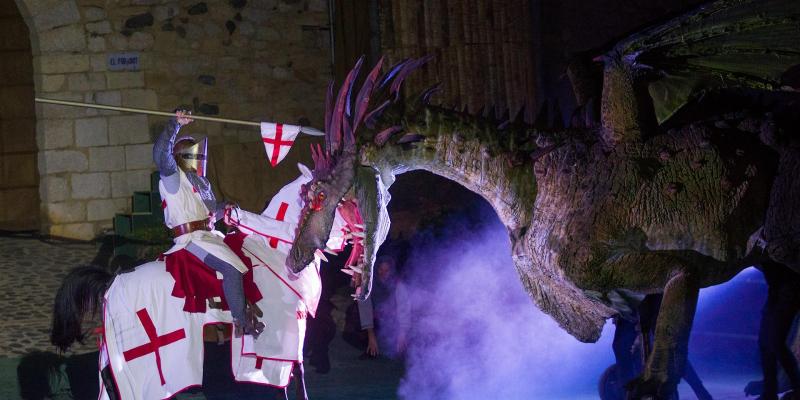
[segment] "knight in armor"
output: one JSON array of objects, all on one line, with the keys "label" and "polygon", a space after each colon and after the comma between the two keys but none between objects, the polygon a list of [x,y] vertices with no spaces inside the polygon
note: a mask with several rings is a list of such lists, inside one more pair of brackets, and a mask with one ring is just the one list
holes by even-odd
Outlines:
[{"label": "knight in armor", "polygon": [[225,211],[235,206],[216,199],[209,181],[205,176],[207,156],[207,138],[199,142],[190,136],[176,137],[181,128],[192,121],[189,112],[177,111],[175,118],[171,119],[154,144],[153,157],[160,174],[159,188],[166,225],[172,230],[175,245],[166,254],[185,249],[200,260],[223,276],[223,291],[234,320],[237,332],[258,336],[265,328],[247,309],[243,287],[243,274],[249,270],[235,253],[223,241],[224,235],[214,229],[214,222],[223,218]]}]

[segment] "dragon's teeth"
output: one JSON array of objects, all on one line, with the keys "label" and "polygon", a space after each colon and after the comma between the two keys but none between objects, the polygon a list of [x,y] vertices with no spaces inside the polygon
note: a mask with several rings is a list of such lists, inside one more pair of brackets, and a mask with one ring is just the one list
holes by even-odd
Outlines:
[{"label": "dragon's teeth", "polygon": [[353,232],[352,235],[359,238],[365,238],[366,236],[364,232]]},{"label": "dragon's teeth", "polygon": [[316,255],[323,261],[328,262],[328,260],[325,256],[323,252],[321,250],[317,249],[315,252]]},{"label": "dragon's teeth", "polygon": [[326,247],[323,251],[326,253],[336,256],[337,254],[334,250]]},{"label": "dragon's teeth", "polygon": [[358,273],[361,274],[363,273],[363,269],[362,267],[354,266],[350,266],[349,268]]},{"label": "dragon's teeth", "polygon": [[365,229],[365,225],[361,224],[353,224],[354,227],[357,228],[364,230]]},{"label": "dragon's teeth", "polygon": [[348,275],[352,276],[356,273],[350,269],[344,268],[340,270]]}]

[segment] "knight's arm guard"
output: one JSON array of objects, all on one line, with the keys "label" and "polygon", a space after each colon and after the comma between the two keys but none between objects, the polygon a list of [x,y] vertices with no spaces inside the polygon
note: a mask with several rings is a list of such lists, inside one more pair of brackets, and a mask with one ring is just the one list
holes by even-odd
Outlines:
[{"label": "knight's arm guard", "polygon": [[238,208],[231,209],[230,217],[232,221],[243,233],[250,234],[257,234],[264,236],[273,237],[286,242],[292,242],[294,238],[297,224],[293,223],[276,220],[276,219],[242,210]]},{"label": "knight's arm guard", "polygon": [[161,177],[168,177],[178,172],[178,166],[172,155],[172,152],[177,134],[181,127],[173,117],[166,125],[153,146],[153,159],[160,173]]}]

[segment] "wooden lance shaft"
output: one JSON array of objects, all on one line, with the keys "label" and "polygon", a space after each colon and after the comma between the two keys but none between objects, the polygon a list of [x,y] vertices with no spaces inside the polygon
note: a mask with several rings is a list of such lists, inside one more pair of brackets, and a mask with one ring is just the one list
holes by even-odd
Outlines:
[{"label": "wooden lance shaft", "polygon": [[[137,113],[170,117],[174,117],[175,113],[166,112],[146,109],[125,107],[121,107],[97,104],[70,101],[50,99],[36,97],[35,100],[37,103],[41,103],[91,108],[116,111]],[[201,120],[225,123],[260,127],[260,122],[256,122],[232,119],[203,116],[191,115],[190,118],[197,120]],[[306,134],[314,136],[323,136],[324,133],[316,129],[309,127],[301,127],[300,131]]]}]

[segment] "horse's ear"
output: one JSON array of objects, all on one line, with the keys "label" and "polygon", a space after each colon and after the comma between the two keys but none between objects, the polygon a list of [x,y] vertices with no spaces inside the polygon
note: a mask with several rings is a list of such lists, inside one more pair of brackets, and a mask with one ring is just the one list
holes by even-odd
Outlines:
[{"label": "horse's ear", "polygon": [[313,177],[312,173],[308,167],[301,163],[298,163],[297,166],[303,176],[309,179],[313,179]]}]

